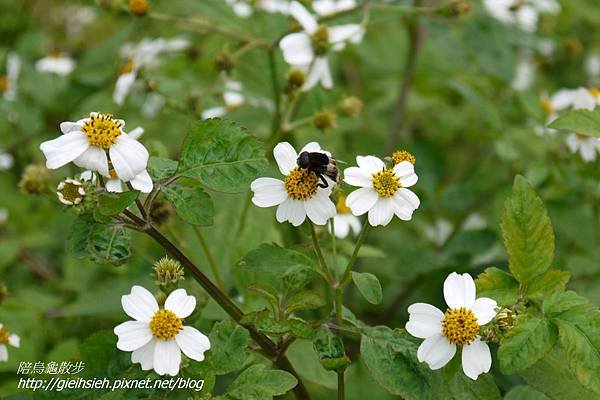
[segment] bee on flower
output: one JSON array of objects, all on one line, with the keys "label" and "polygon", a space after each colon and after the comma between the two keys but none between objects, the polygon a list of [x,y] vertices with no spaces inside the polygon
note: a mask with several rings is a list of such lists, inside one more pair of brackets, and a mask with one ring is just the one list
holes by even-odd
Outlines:
[{"label": "bee on flower", "polygon": [[131,357],[132,363],[140,363],[142,370],[154,370],[157,374],[175,376],[179,374],[182,352],[189,358],[196,361],[203,361],[205,352],[211,348],[209,338],[193,327],[184,325],[184,319],[192,314],[196,305],[195,297],[187,295],[186,289],[178,289],[170,293],[161,309],[152,293],[140,286],[133,286],[129,295],[122,296],[121,302],[125,313],[134,320],[125,322],[114,328],[114,333],[118,336],[117,349],[124,351],[132,351]]},{"label": "bee on flower", "polygon": [[8,361],[8,345],[16,348],[20,348],[20,338],[17,334],[12,333],[0,322],[0,362],[4,362]]},{"label": "bee on flower", "polygon": [[136,140],[143,132],[143,128],[136,128],[128,134],[123,130],[125,122],[106,114],[92,112],[89,117],[73,122],[64,122],[59,125],[63,135],[58,138],[43,143],[39,146],[47,159],[46,163],[47,169],[57,169],[71,162],[80,167],[95,171],[112,180],[118,180],[131,183],[134,188],[149,193],[152,189],[152,182],[146,170],[149,154],[145,147]]},{"label": "bee on flower", "polygon": [[439,369],[446,365],[456,354],[457,347],[461,348],[462,367],[465,375],[472,379],[476,380],[480,374],[489,372],[492,361],[490,350],[486,342],[482,341],[480,335],[480,327],[490,322],[496,316],[496,302],[489,298],[481,297],[476,299],[476,288],[472,277],[466,273],[461,275],[453,272],[446,279],[443,286],[444,297],[448,308],[445,313],[434,306],[424,303],[415,303],[408,307],[409,319],[406,325],[407,332],[418,338],[425,339],[418,348],[417,357],[420,362],[425,362],[433,370]]},{"label": "bee on flower", "polygon": [[35,65],[37,71],[42,72],[48,73],[52,73],[61,76],[67,76],[74,70],[75,66],[75,62],[72,58],[65,54],[61,53],[56,53],[38,60]]}]

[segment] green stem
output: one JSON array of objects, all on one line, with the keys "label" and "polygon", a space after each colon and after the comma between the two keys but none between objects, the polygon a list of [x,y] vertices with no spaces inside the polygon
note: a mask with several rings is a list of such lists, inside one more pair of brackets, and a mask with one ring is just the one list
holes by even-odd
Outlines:
[{"label": "green stem", "polygon": [[336,272],[337,272],[338,263],[337,256],[337,248],[335,232],[335,227],[334,218],[330,218],[330,227],[331,233],[330,231],[332,243],[333,261],[333,265]]},{"label": "green stem", "polygon": [[311,230],[311,235],[312,239],[313,247],[326,277],[329,284],[333,284],[333,277],[327,263],[324,257],[319,243],[314,225],[311,220],[309,223]]},{"label": "green stem", "polygon": [[225,291],[225,286],[221,275],[219,270],[215,259],[199,227],[193,224],[193,229],[201,245],[209,263],[209,265],[217,283],[218,287],[223,291]]},{"label": "green stem", "polygon": [[345,370],[340,370],[342,371],[337,371],[337,386],[338,384],[337,399],[340,400],[344,400],[345,398],[345,387],[344,376]]},{"label": "green stem", "polygon": [[359,251],[366,237],[369,230],[370,226],[368,219],[365,219],[361,232],[352,255],[347,265],[341,280],[340,281],[339,286],[344,287],[349,283],[350,279],[350,274],[355,263]]}]

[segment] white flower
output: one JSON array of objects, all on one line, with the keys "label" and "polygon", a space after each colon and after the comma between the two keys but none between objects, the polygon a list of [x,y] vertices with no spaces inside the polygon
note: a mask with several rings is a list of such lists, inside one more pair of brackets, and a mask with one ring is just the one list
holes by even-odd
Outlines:
[{"label": "white flower", "polygon": [[311,3],[313,8],[317,14],[323,16],[327,16],[354,8],[357,4],[357,0],[315,0]]},{"label": "white flower", "polygon": [[504,23],[517,25],[521,29],[525,31],[532,32],[536,30],[539,17],[539,14],[547,13],[555,15],[559,13],[561,8],[559,3],[555,0],[483,0],[484,6],[493,17]]},{"label": "white flower", "polygon": [[423,303],[415,303],[408,307],[409,319],[406,325],[406,330],[412,335],[419,338],[425,339],[418,348],[417,357],[420,362],[426,362],[432,370],[440,369],[448,363],[455,355],[457,346],[462,347],[462,365],[465,375],[474,380],[481,374],[490,371],[492,359],[488,345],[479,336],[480,327],[490,322],[496,314],[496,302],[489,298],[481,297],[476,299],[476,288],[472,278],[468,273],[460,275],[454,272],[447,277],[444,283],[444,296],[446,303],[449,307],[445,313],[431,305]]},{"label": "white flower", "polygon": [[156,117],[165,104],[166,102],[165,98],[158,93],[154,92],[148,95],[142,106],[141,110],[141,114],[148,119],[152,119]]},{"label": "white flower", "polygon": [[336,214],[333,218],[335,236],[341,239],[346,238],[350,233],[352,231],[354,235],[358,235],[362,228],[361,222],[359,218],[351,213],[351,209],[346,206],[346,196],[341,195],[338,200],[336,207]]},{"label": "white flower", "polygon": [[343,50],[347,42],[354,43],[360,43],[364,34],[364,27],[359,24],[348,24],[331,27],[323,25],[318,25],[317,19],[304,8],[300,3],[293,1],[290,6],[290,14],[302,25],[303,31],[291,33],[282,38],[279,45],[282,51],[285,61],[293,67],[301,69],[308,74],[303,90],[307,91],[319,83],[326,89],[331,89],[333,85],[329,63],[326,55],[329,48],[335,51]]},{"label": "white flower", "polygon": [[[328,219],[333,217],[337,209],[329,197],[335,183],[327,179],[327,188],[317,175],[308,169],[300,168],[297,163],[298,154],[289,143],[285,142],[276,145],[273,151],[274,157],[280,171],[285,177],[284,181],[277,179],[264,177],[254,180],[251,184],[251,190],[255,193],[251,202],[260,207],[268,207],[277,206],[276,218],[278,222],[288,221],[295,226],[301,225],[307,217],[317,225],[325,225]],[[301,152],[319,152],[331,156],[328,152],[322,150],[317,142],[310,142],[302,148]]]},{"label": "white flower", "polygon": [[585,69],[587,74],[590,79],[594,80],[600,78],[600,54],[595,53],[588,56],[585,61]]},{"label": "white flower", "polygon": [[[135,139],[143,133],[143,128],[135,128],[129,136],[123,129],[125,122],[106,115],[92,112],[89,117],[75,122],[64,122],[60,124],[60,128],[63,133],[59,138],[41,143],[40,148],[46,157],[46,165],[48,169],[57,169],[72,161],[78,166],[98,172],[108,178],[118,178],[123,181],[128,182],[133,180],[145,171],[149,155],[145,147]],[[109,156],[112,168],[109,168]]]},{"label": "white flower", "polygon": [[1,322],[0,325],[0,362],[4,362],[8,361],[8,350],[7,345],[10,345],[16,348],[20,348],[20,337],[17,335],[8,331]]},{"label": "white flower", "polygon": [[1,78],[0,79],[0,88],[3,92],[3,96],[6,100],[11,101],[16,99],[17,88],[17,84],[20,73],[21,67],[21,59],[17,54],[13,53],[9,53],[7,57],[6,70],[6,76]]},{"label": "white flower", "polygon": [[143,371],[153,369],[158,374],[176,376],[179,372],[182,352],[192,360],[204,361],[204,352],[210,349],[209,338],[193,327],[183,325],[183,319],[192,314],[196,305],[196,299],[192,296],[188,296],[184,289],[177,289],[168,296],[165,302],[164,309],[160,309],[154,296],[146,289],[140,286],[133,286],[129,295],[122,296],[121,303],[126,314],[135,320],[122,323],[114,328],[114,332],[118,337],[117,348],[123,351],[132,351],[131,359],[133,363],[140,363]]},{"label": "white flower", "polygon": [[270,13],[280,13],[286,15],[289,13],[289,0],[253,0],[252,5],[246,0],[224,0],[232,9],[237,16],[243,18],[247,18],[251,16],[253,12],[253,6],[258,9]]},{"label": "white flower", "polygon": [[68,178],[63,181],[61,181],[57,187],[57,196],[60,202],[66,205],[72,206],[80,204],[83,200],[86,194],[83,184],[79,181],[71,178]]},{"label": "white flower", "polygon": [[453,224],[445,218],[440,218],[435,220],[434,224],[426,227],[424,231],[426,237],[436,245],[440,246],[444,245],[450,236],[453,230]]},{"label": "white flower", "polygon": [[203,111],[201,115],[202,119],[206,119],[225,116],[224,115],[229,111],[241,106],[244,102],[245,98],[242,92],[243,87],[241,83],[224,77],[225,81],[224,85],[225,89],[223,96],[225,106],[212,107]]},{"label": "white flower", "polygon": [[123,105],[126,97],[129,93],[135,82],[137,75],[137,71],[132,69],[132,70],[121,73],[117,79],[113,93],[113,100],[118,106]]},{"label": "white flower", "polygon": [[7,209],[5,208],[0,208],[0,226],[6,223],[8,219],[9,213]]},{"label": "white flower", "polygon": [[600,138],[586,136],[575,133],[569,133],[566,139],[566,143],[570,151],[575,154],[575,153],[579,152],[582,159],[586,162],[594,162],[597,157],[597,152],[600,152]]},{"label": "white flower", "polygon": [[382,160],[373,156],[356,156],[358,167],[351,167],[344,170],[344,181],[351,185],[361,187],[349,195],[346,201],[347,206],[351,208],[353,214],[359,216],[368,212],[368,219],[371,226],[387,225],[395,214],[402,220],[410,220],[415,209],[419,207],[420,201],[414,193],[406,188],[412,186],[417,182],[418,178],[414,171],[414,165],[408,161],[403,161],[397,164],[391,169],[387,169]]},{"label": "white flower", "polygon": [[517,91],[524,91],[530,88],[534,80],[535,76],[535,67],[529,55],[525,55],[518,60],[514,76],[510,86]]},{"label": "white flower", "polygon": [[75,61],[71,58],[66,55],[62,54],[58,54],[45,57],[37,61],[35,66],[37,71],[42,72],[54,73],[60,76],[65,76],[70,74],[74,70],[75,66]]},{"label": "white flower", "polygon": [[0,150],[0,171],[2,171],[10,169],[14,164],[14,160],[13,156],[9,153],[2,150]]},{"label": "white flower", "polygon": [[226,0],[226,2],[232,9],[237,16],[243,18],[247,18],[251,16],[252,14],[252,6],[244,1],[245,0]]}]

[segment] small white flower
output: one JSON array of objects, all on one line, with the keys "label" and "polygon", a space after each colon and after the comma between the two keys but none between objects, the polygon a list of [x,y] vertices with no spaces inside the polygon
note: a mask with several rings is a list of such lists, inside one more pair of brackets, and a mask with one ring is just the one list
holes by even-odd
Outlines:
[{"label": "small white flower", "polygon": [[4,171],[10,169],[14,164],[14,160],[13,156],[9,153],[2,150],[0,150],[0,171]]},{"label": "small white flower", "polygon": [[360,24],[349,24],[330,27],[319,25],[316,18],[298,2],[293,1],[290,6],[290,13],[299,23],[304,31],[291,33],[282,38],[279,45],[282,51],[285,61],[292,66],[307,72],[308,76],[303,91],[309,90],[319,82],[325,89],[331,89],[333,85],[327,54],[329,48],[334,51],[342,50],[348,42],[353,43],[360,43],[364,34],[364,27]]},{"label": "small white flower", "polygon": [[83,200],[86,194],[85,190],[81,181],[69,178],[61,181],[57,187],[57,196],[60,202],[66,205],[71,206],[80,204]]},{"label": "small white flower", "polygon": [[225,106],[212,107],[203,111],[201,115],[202,119],[206,119],[224,116],[227,112],[239,107],[244,103],[245,99],[244,95],[242,92],[243,88],[241,83],[237,81],[226,78],[222,78],[226,80],[224,84],[225,88],[223,95]]},{"label": "small white flower", "polygon": [[588,56],[585,61],[585,69],[588,76],[591,80],[595,80],[600,78],[600,54],[594,53]]},{"label": "small white flower", "polygon": [[155,92],[148,94],[148,95],[142,106],[141,111],[142,115],[148,119],[152,119],[156,117],[163,107],[165,105],[166,101],[164,97],[158,93]]},{"label": "small white flower", "polygon": [[351,209],[346,206],[346,196],[341,195],[336,206],[336,213],[333,219],[335,234],[336,237],[343,239],[347,237],[351,232],[355,235],[359,234],[362,228],[361,222],[359,218],[351,213]]},{"label": "small white flower", "polygon": [[545,13],[554,15],[559,13],[561,8],[559,3],[555,0],[483,0],[484,6],[490,15],[504,23],[517,25],[521,29],[528,32],[536,31],[539,15]]},{"label": "small white flower", "polygon": [[9,101],[14,101],[16,98],[17,88],[17,84],[21,69],[21,59],[17,54],[13,53],[9,53],[7,57],[6,68],[6,76],[0,78],[0,89],[3,93],[4,98]]},{"label": "small white flower", "polygon": [[489,298],[481,297],[476,299],[476,288],[472,278],[468,273],[460,275],[454,272],[447,277],[444,283],[444,297],[448,308],[445,313],[431,305],[423,303],[415,303],[408,307],[409,319],[406,325],[406,331],[415,337],[425,339],[418,348],[417,357],[420,362],[426,362],[432,370],[440,369],[448,363],[455,355],[457,346],[462,347],[462,366],[464,374],[475,381],[480,374],[489,372],[492,361],[490,350],[486,342],[482,341],[479,335],[480,326],[489,323],[496,315],[496,302]]},{"label": "small white flower", "polygon": [[524,55],[518,60],[514,76],[510,86],[517,91],[524,91],[530,88],[535,78],[535,66],[530,56],[528,55]]},{"label": "small white flower", "polygon": [[121,106],[124,102],[126,97],[129,93],[135,82],[137,75],[137,71],[132,69],[132,70],[121,73],[117,79],[113,93],[113,100],[117,105]]},{"label": "small white flower", "polygon": [[114,332],[118,337],[117,348],[123,351],[132,351],[131,359],[133,363],[140,363],[143,371],[153,369],[157,374],[175,376],[179,373],[182,352],[192,360],[203,361],[205,352],[211,348],[209,338],[193,327],[183,325],[183,319],[192,314],[196,305],[196,298],[188,295],[184,289],[177,289],[168,296],[165,302],[164,309],[160,309],[154,296],[146,289],[140,286],[133,286],[129,295],[122,296],[122,305],[126,314],[135,320],[125,322],[114,328]]},{"label": "small white flower", "polygon": [[288,0],[258,0],[256,6],[259,9],[269,13],[279,13],[285,15],[289,15],[289,8],[290,4]]},{"label": "small white flower", "polygon": [[440,246],[444,245],[450,236],[453,230],[453,224],[445,218],[440,218],[435,220],[434,224],[430,225],[425,228],[425,236],[432,242],[436,245]]},{"label": "small white flower", "polygon": [[315,0],[312,2],[312,6],[316,13],[321,16],[327,16],[354,8],[357,4],[357,0]]},{"label": "small white flower", "polygon": [[12,347],[19,348],[20,346],[20,337],[17,335],[7,330],[1,322],[0,324],[0,362],[4,362],[8,361],[8,350],[7,345],[14,346]]},{"label": "small white flower", "polygon": [[42,72],[54,73],[60,76],[65,76],[70,74],[74,70],[75,66],[75,61],[70,57],[64,54],[58,54],[45,57],[37,61],[35,66],[37,71]]},{"label": "small white flower", "polygon": [[371,226],[387,225],[395,214],[402,220],[410,220],[415,209],[419,207],[420,201],[416,195],[406,187],[412,186],[417,182],[418,178],[414,171],[414,165],[408,161],[403,161],[397,164],[391,169],[387,169],[382,160],[373,156],[356,156],[358,167],[351,167],[344,170],[344,181],[353,186],[357,186],[361,188],[351,192],[346,201],[347,206],[351,208],[353,215],[358,216],[368,213],[368,219]]},{"label": "small white flower", "polygon": [[[108,115],[92,112],[89,117],[75,122],[64,122],[59,125],[63,135],[58,138],[42,143],[40,148],[46,157],[46,165],[48,169],[57,169],[73,161],[78,166],[95,171],[108,178],[118,178],[123,181],[128,182],[133,180],[141,174],[145,172],[149,155],[145,147],[135,139],[143,132],[143,128],[136,128],[128,135],[123,129],[125,121],[116,119]],[[109,169],[109,157],[111,164]]]},{"label": "small white flower", "polygon": [[226,2],[232,9],[237,16],[243,18],[247,18],[251,16],[253,11],[252,6],[243,0],[226,0]]},{"label": "small white flower", "polygon": [[8,210],[5,208],[0,208],[0,226],[4,225],[7,222],[9,214]]},{"label": "small white flower", "polygon": [[569,133],[566,139],[566,143],[570,151],[575,154],[579,152],[582,159],[586,162],[594,162],[597,157],[597,153],[600,152],[600,138],[586,136],[575,133]]},{"label": "small white flower", "polygon": [[[274,157],[280,171],[285,177],[284,181],[277,179],[264,177],[254,180],[251,184],[251,189],[254,193],[252,201],[257,207],[268,207],[277,206],[276,218],[278,222],[288,221],[295,226],[301,225],[307,217],[317,225],[325,225],[328,219],[333,217],[337,209],[329,197],[335,183],[327,179],[327,187],[322,183],[315,173],[307,169],[300,168],[297,163],[298,154],[289,143],[284,142],[276,145],[273,151]],[[317,142],[311,142],[304,146],[300,152],[319,152],[331,156],[328,152],[322,150]]]}]

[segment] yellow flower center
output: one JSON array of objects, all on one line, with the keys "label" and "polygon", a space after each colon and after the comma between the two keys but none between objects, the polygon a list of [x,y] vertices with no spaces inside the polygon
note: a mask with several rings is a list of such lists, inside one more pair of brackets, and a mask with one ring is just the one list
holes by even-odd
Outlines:
[{"label": "yellow flower center", "polygon": [[131,59],[121,68],[120,73],[120,75],[124,75],[133,71],[134,66],[133,59]]},{"label": "yellow flower center", "polygon": [[90,117],[84,124],[82,129],[86,135],[89,142],[92,145],[106,149],[110,148],[110,146],[116,143],[116,139],[121,133],[122,122],[114,119],[110,115],[97,113],[93,113]]},{"label": "yellow flower center", "polygon": [[588,88],[588,92],[595,98],[596,98],[600,97],[600,89],[594,88]]},{"label": "yellow flower center", "polygon": [[6,328],[2,327],[1,329],[0,327],[0,344],[8,344],[9,340],[10,333]]},{"label": "yellow flower center", "polygon": [[346,214],[351,213],[351,209],[346,205],[346,196],[342,195],[341,194],[336,205],[336,210],[338,214]]},{"label": "yellow flower center", "polygon": [[8,80],[7,76],[3,75],[0,75],[0,92],[5,93],[8,88]]},{"label": "yellow flower center", "polygon": [[329,33],[327,27],[324,25],[320,25],[313,34],[311,39],[314,52],[318,55],[322,55],[328,52],[329,46]]},{"label": "yellow flower center", "polygon": [[452,343],[461,346],[467,345],[474,341],[479,332],[479,325],[475,316],[471,310],[462,307],[457,309],[448,309],[445,313],[444,319],[442,322],[442,327],[443,335]]},{"label": "yellow flower center", "polygon": [[284,181],[284,186],[290,198],[297,200],[307,200],[311,198],[316,194],[318,185],[318,178],[314,172],[304,168],[297,167],[291,171]]},{"label": "yellow flower center", "polygon": [[542,111],[547,115],[551,114],[554,111],[551,103],[548,98],[544,98],[540,100]]},{"label": "yellow flower center", "polygon": [[401,151],[396,151],[392,153],[392,161],[394,165],[398,164],[403,161],[407,161],[413,164],[417,163],[416,162],[416,158],[409,152],[404,150],[399,150]]},{"label": "yellow flower center", "polygon": [[391,197],[402,187],[400,183],[400,178],[396,176],[392,169],[385,169],[372,175],[372,180],[373,186],[376,192],[382,197]]},{"label": "yellow flower center", "polygon": [[150,322],[150,328],[154,337],[160,340],[166,340],[174,338],[182,328],[183,323],[181,319],[176,316],[172,311],[166,310],[160,310],[155,313]]}]

